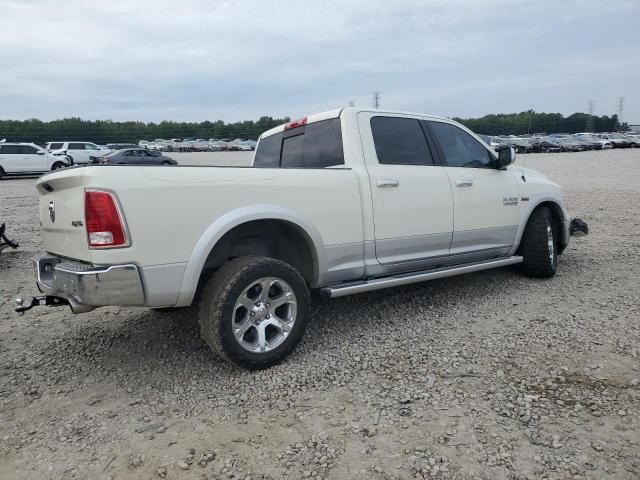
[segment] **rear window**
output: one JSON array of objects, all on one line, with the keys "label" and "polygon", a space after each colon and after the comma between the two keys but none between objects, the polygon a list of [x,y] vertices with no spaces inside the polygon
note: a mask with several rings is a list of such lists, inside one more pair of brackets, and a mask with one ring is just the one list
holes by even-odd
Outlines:
[{"label": "rear window", "polygon": [[68,148],[70,150],[83,150],[85,149],[85,145],[82,143],[69,143]]},{"label": "rear window", "polygon": [[273,135],[261,140],[257,148],[254,160],[254,167],[265,168],[324,168],[344,164],[344,156],[342,142],[340,118],[311,123],[305,126]]},{"label": "rear window", "polygon": [[63,148],[63,143],[50,143],[49,148],[51,150],[58,150]]}]

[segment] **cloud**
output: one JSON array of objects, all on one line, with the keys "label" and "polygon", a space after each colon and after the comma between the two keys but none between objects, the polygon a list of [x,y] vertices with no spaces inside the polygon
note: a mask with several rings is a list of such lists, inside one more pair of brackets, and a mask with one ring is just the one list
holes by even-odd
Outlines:
[{"label": "cloud", "polygon": [[613,114],[618,96],[626,95],[625,120],[640,122],[640,103],[636,92],[640,79],[640,5],[636,0],[603,3],[591,0],[512,2],[504,0],[462,1],[336,1],[298,2],[246,0],[240,2],[195,0],[167,1],[0,0],[0,118],[57,118],[75,116],[92,119],[137,120],[232,120],[256,118],[263,114],[297,116],[354,102],[369,106],[371,90],[382,90],[383,107],[462,117],[530,109],[568,113],[584,110],[588,100],[595,100],[598,114]]}]

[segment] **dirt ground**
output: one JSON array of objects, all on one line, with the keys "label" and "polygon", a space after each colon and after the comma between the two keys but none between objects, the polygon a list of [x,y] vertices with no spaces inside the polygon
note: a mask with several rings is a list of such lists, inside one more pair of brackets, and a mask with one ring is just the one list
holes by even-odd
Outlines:
[{"label": "dirt ground", "polygon": [[292,357],[270,370],[255,372],[239,370],[217,360],[199,338],[195,323],[177,315],[130,308],[105,308],[74,317],[67,309],[37,308],[20,317],[13,312],[15,297],[35,293],[30,259],[41,251],[34,179],[0,180],[0,220],[8,223],[10,235],[21,243],[20,250],[0,253],[0,479],[301,479],[407,479],[411,478],[492,479],[640,479],[640,149],[593,152],[518,156],[518,162],[540,170],[565,187],[566,204],[572,215],[588,222],[591,234],[575,238],[561,259],[557,276],[550,280],[524,278],[512,267],[412,286],[315,303],[310,328]]}]

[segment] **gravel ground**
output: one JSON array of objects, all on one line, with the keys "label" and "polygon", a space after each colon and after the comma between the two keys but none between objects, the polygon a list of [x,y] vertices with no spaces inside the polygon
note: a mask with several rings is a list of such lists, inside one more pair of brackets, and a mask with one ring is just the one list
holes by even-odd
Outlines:
[{"label": "gravel ground", "polygon": [[17,317],[13,312],[13,297],[34,292],[30,259],[41,250],[33,179],[0,181],[0,215],[22,248],[0,254],[0,479],[154,479],[403,479],[407,478],[510,479],[640,479],[640,360],[640,258],[640,150],[614,151],[520,156],[518,161],[541,170],[565,187],[568,210],[589,223],[591,235],[575,238],[561,259],[557,277],[550,280],[526,279],[510,268],[329,301],[316,301],[306,338],[289,359],[268,371],[252,372],[235,369],[215,358],[198,336],[194,322],[143,309],[105,308],[75,317],[65,309],[39,308]]}]

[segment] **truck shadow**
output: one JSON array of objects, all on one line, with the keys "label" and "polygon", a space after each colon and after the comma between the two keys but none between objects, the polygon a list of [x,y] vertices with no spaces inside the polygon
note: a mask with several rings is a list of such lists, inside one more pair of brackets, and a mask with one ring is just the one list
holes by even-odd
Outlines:
[{"label": "truck shadow", "polygon": [[[124,379],[135,378],[146,384],[153,384],[162,390],[182,378],[198,377],[224,384],[229,379],[252,381],[257,377],[277,375],[278,371],[313,362],[317,366],[316,373],[329,372],[340,363],[340,352],[347,348],[356,356],[371,358],[377,355],[375,347],[381,336],[400,344],[413,341],[419,336],[421,342],[437,344],[444,331],[449,335],[461,318],[471,318],[479,305],[500,302],[504,308],[512,298],[522,298],[528,282],[540,282],[522,277],[512,267],[331,300],[314,299],[311,318],[305,337],[292,354],[280,364],[266,371],[255,372],[238,369],[218,359],[200,338],[195,314],[189,309],[166,314],[149,310],[105,308],[80,316],[65,315],[63,334],[41,345],[38,362],[45,362],[58,384],[83,374],[93,376],[98,372],[104,381],[120,382]],[[553,280],[545,282],[551,289]]]}]

